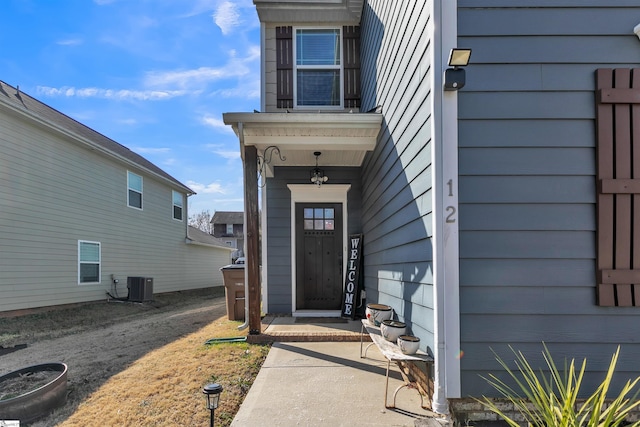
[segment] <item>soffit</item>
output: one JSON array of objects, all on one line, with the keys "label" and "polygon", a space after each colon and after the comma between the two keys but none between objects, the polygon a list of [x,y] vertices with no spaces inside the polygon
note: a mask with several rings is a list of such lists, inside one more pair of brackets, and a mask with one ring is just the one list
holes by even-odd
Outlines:
[{"label": "soffit", "polygon": [[282,23],[307,23],[336,22],[357,25],[360,21],[364,0],[254,0],[258,15],[261,22]]},{"label": "soffit", "polygon": [[224,123],[231,126],[236,134],[245,145],[252,145],[257,147],[259,155],[265,156],[265,150],[271,146],[278,146],[281,156],[267,151],[266,156],[270,166],[310,166],[315,165],[314,151],[322,152],[319,162],[322,166],[360,166],[367,152],[374,150],[382,121],[382,115],[378,113],[224,113],[223,117]]}]

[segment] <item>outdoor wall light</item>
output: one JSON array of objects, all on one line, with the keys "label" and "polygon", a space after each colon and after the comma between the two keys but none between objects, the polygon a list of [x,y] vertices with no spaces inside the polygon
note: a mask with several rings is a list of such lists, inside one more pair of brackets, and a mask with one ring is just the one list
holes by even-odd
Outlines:
[{"label": "outdoor wall light", "polygon": [[471,54],[471,49],[455,48],[451,50],[449,58],[448,65],[454,68],[449,68],[445,70],[444,86],[444,90],[449,91],[453,91],[461,89],[465,84],[466,80],[464,68],[460,68],[468,65]]},{"label": "outdoor wall light", "polygon": [[634,27],[634,32],[638,37],[639,39],[640,37],[640,24],[639,24]]},{"label": "outdoor wall light", "polygon": [[324,183],[328,181],[328,177],[325,175],[323,170],[318,167],[318,158],[321,154],[321,152],[314,152],[314,156],[316,157],[316,166],[310,172],[310,178],[311,182],[315,184],[319,187]]},{"label": "outdoor wall light", "polygon": [[222,386],[216,383],[211,384],[207,384],[203,389],[206,399],[206,407],[211,411],[210,420],[210,427],[214,427],[214,410],[218,407],[220,395],[223,390]]}]

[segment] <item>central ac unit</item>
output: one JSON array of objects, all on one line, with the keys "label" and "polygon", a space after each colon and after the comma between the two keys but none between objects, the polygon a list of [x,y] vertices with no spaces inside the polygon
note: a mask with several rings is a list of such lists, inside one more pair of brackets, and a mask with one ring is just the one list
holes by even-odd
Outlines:
[{"label": "central ac unit", "polygon": [[127,277],[127,286],[129,290],[129,295],[128,300],[135,302],[145,302],[153,300],[153,278],[149,277]]}]

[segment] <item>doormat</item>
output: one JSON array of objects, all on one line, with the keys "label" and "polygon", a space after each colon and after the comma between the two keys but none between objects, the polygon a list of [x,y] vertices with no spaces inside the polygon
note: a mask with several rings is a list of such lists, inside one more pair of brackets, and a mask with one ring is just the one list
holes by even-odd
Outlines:
[{"label": "doormat", "polygon": [[347,319],[340,318],[326,317],[295,317],[295,323],[310,323],[333,324],[344,324],[349,323]]}]

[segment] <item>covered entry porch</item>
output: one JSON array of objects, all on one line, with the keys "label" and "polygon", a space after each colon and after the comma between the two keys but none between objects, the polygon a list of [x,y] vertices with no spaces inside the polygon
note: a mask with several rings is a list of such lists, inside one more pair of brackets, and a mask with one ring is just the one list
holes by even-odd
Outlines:
[{"label": "covered entry porch", "polygon": [[[290,314],[294,316],[339,316],[340,311],[333,297],[335,293],[341,295],[346,261],[347,237],[349,233],[360,232],[360,168],[367,152],[374,149],[382,120],[381,114],[375,113],[227,113],[223,115],[224,123],[231,126],[239,139],[245,173],[245,214],[247,218],[247,242],[245,250],[248,266],[256,259],[255,272],[249,267],[247,272],[249,287],[249,321],[251,329],[259,330],[260,307],[266,314]],[[312,182],[310,173],[317,165],[329,179],[316,184]],[[261,244],[259,249],[257,234],[252,247],[251,221],[261,234]],[[262,278],[259,277],[258,258],[262,259]],[[262,202],[258,203],[259,188]],[[262,227],[258,226],[260,212]],[[305,252],[313,261],[304,258]]]}]

